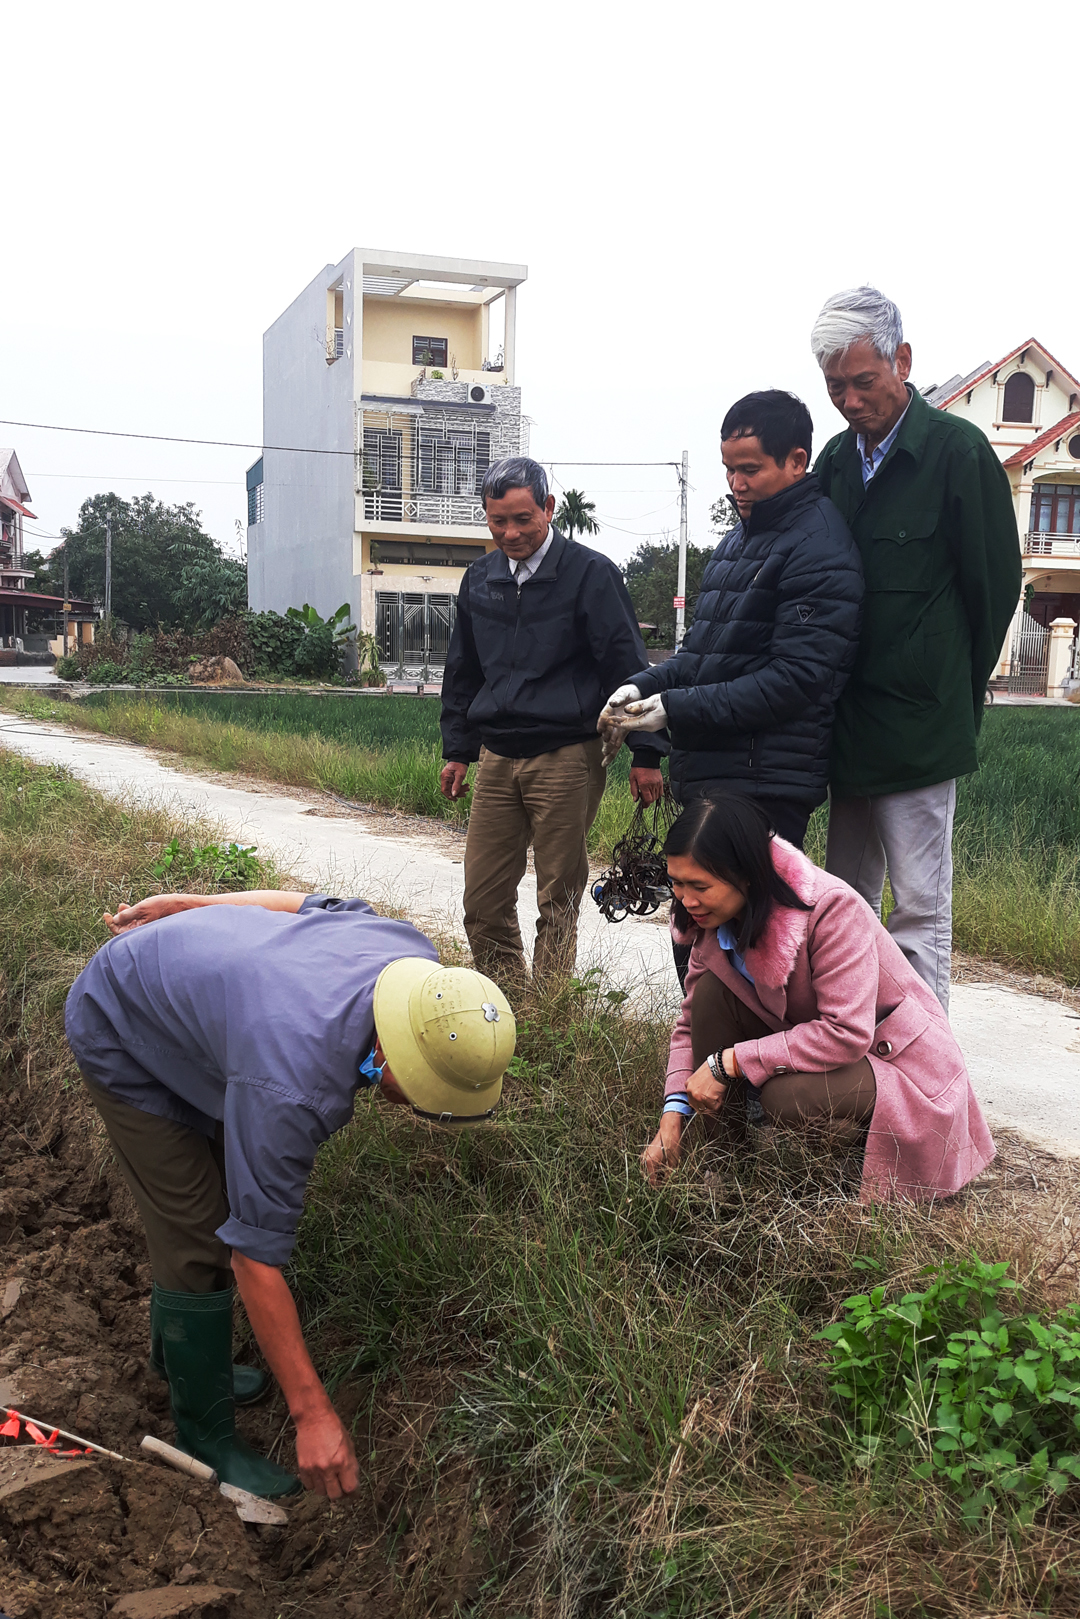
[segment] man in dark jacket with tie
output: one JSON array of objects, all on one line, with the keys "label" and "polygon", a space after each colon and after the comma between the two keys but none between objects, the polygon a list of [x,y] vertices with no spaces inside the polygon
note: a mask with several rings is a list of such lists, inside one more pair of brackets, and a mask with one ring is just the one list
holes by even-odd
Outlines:
[{"label": "man in dark jacket with tie", "polygon": [[[525,966],[517,917],[517,889],[533,847],[539,914],[533,960],[534,979],[551,982],[573,970],[578,911],[588,875],[587,834],[597,813],[606,781],[596,723],[608,689],[645,661],[644,645],[622,576],[608,557],[564,537],[552,524],[554,505],[543,467],[528,458],[511,458],[489,468],[481,492],[496,550],[470,565],[461,584],[442,690],[443,794],[455,800],[465,793],[470,762],[479,761],[465,854],[465,926],[476,966],[510,987],[524,979]],[[662,792],[661,757],[668,750],[666,736],[630,737],[632,795],[650,804]]]},{"label": "man in dark jacket with tie", "polygon": [[719,544],[705,571],[692,625],[682,649],[663,663],[632,675],[629,683],[613,692],[600,725],[615,740],[631,727],[640,732],[666,725],[671,737],[671,781],[682,802],[720,786],[746,792],[767,808],[777,833],[801,847],[810,814],[826,797],[833,716],[838,698],[855,660],[863,587],[859,556],[846,524],[809,469],[813,425],[805,404],[787,392],[771,390],[747,395],[729,410],[721,427],[723,459],[739,523]]}]

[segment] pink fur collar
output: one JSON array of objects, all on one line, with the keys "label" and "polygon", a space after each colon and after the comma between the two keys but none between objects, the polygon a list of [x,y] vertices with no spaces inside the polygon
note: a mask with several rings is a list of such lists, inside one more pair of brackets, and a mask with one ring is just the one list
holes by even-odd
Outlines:
[{"label": "pink fur collar", "polygon": [[[775,905],[770,915],[763,935],[745,956],[746,966],[755,981],[770,987],[780,988],[788,982],[808,930],[810,913]],[[772,844],[773,866],[799,897],[809,904],[815,904],[820,896],[823,873],[795,847],[779,837],[774,837]],[[672,932],[680,942],[689,943],[698,935],[698,929],[682,934],[672,926]]]},{"label": "pink fur collar", "polygon": [[[756,981],[777,989],[786,984],[792,973],[799,951],[807,936],[810,913],[776,905],[770,913],[762,938],[745,954],[746,967]],[[800,898],[809,904],[814,904],[819,896],[820,871],[798,849],[779,837],[774,837],[772,845],[773,867]]]}]

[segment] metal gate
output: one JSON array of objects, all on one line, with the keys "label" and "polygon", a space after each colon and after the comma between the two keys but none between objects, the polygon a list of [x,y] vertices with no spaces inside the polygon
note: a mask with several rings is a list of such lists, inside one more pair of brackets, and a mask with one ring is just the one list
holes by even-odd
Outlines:
[{"label": "metal gate", "polygon": [[1050,631],[1024,610],[1014,634],[1011,650],[1008,689],[1010,693],[1045,696],[1047,691]]},{"label": "metal gate", "polygon": [[451,637],[456,620],[456,596],[447,594],[376,592],[377,635],[381,663],[389,678],[417,682],[441,678]]}]

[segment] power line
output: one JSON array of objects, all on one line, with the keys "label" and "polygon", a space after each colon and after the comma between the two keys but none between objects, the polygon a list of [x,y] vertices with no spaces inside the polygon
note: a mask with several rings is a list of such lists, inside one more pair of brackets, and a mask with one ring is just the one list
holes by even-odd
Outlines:
[{"label": "power line", "polygon": [[[0,419],[0,425],[39,430],[57,431],[95,436],[106,436],[144,441],[177,443],[207,447],[223,447],[262,451],[269,450],[282,453],[304,453],[355,458],[358,452],[354,449],[342,450],[311,447],[264,445],[241,441],[224,441],[168,435],[156,435],[116,430],[105,430],[71,426]],[[679,466],[677,461],[570,461],[554,460],[548,457],[543,464],[570,467],[658,467]]]},{"label": "power line", "polygon": [[239,441],[222,441],[167,435],[156,435],[115,430],[106,430],[0,419],[0,425],[12,426],[31,429],[65,432],[96,436],[106,436],[156,442],[167,442],[209,447],[243,448],[249,450],[263,450],[267,449],[291,453],[309,453],[325,455],[347,455],[354,458],[356,451],[257,444]]},{"label": "power line", "polygon": [[245,487],[241,479],[219,480],[162,477],[151,475],[136,477],[129,475],[108,474],[37,472],[27,471],[25,477],[33,479],[60,479],[78,481],[120,482],[195,485],[202,485],[241,488]]}]

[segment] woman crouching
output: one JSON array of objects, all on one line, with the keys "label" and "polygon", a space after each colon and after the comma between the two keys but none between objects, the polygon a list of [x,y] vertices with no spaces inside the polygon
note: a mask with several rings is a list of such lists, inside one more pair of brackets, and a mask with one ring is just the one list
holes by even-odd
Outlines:
[{"label": "woman crouching", "polygon": [[749,1121],[820,1134],[855,1145],[864,1140],[861,1198],[924,1198],[955,1193],[993,1159],[995,1149],[944,1010],[864,900],[841,880],[826,874],[785,841],[771,835],[766,811],[744,795],[717,794],[690,802],[667,836],[664,851],[673,891],[672,930],[677,940],[692,944],[682,1009],[671,1040],[664,1105],[659,1130],[641,1160],[650,1182],[679,1162],[683,1127],[698,1112],[727,1123],[737,1140]]}]

